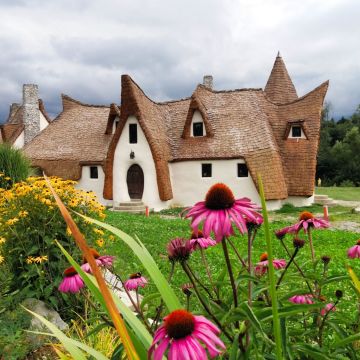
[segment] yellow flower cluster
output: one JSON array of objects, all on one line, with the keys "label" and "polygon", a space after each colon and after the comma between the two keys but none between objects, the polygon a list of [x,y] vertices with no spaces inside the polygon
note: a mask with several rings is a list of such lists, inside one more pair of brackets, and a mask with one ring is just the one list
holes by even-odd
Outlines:
[{"label": "yellow flower cluster", "polygon": [[0,256],[0,263],[1,265],[4,261],[4,258],[1,254]]},{"label": "yellow flower cluster", "polygon": [[12,219],[8,219],[5,223],[6,225],[11,226],[18,222],[20,220],[17,218],[10,218]]},{"label": "yellow flower cluster", "polygon": [[48,256],[46,255],[44,256],[36,256],[38,257],[28,256],[26,259],[26,263],[29,264],[37,263],[39,264],[43,262],[48,260]]},{"label": "yellow flower cluster", "polygon": [[103,234],[104,236],[104,232],[102,230],[95,228],[92,230],[97,234],[102,236]]}]

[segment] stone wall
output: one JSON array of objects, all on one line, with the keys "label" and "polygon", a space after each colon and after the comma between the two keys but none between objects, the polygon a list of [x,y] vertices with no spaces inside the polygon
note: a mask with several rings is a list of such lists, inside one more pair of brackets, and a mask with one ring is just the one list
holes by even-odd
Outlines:
[{"label": "stone wall", "polygon": [[23,109],[24,109],[23,113],[24,133],[25,137],[24,140],[26,144],[32,140],[40,131],[40,117],[38,97],[38,86],[34,84],[24,84],[23,89]]}]

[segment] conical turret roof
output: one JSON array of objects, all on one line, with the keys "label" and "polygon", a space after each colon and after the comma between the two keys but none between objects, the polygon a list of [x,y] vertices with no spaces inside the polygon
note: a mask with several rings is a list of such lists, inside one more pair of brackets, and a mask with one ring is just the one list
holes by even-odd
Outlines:
[{"label": "conical turret roof", "polygon": [[275,103],[279,104],[283,104],[291,102],[298,98],[296,90],[286,68],[285,64],[279,52],[275,61],[269,78],[266,85],[265,90],[266,95]]}]

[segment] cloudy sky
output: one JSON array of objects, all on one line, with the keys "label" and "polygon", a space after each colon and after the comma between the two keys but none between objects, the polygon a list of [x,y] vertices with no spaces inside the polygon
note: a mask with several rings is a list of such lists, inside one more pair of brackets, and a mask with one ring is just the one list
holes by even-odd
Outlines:
[{"label": "cloudy sky", "polygon": [[329,78],[331,84],[326,100],[331,102],[334,116],[348,115],[353,113],[360,102],[360,0],[350,0],[163,0],[0,0],[0,121],[6,119],[10,102],[21,102],[22,83],[36,83],[49,113],[54,116],[61,110],[60,94],[64,93],[83,102],[97,104],[120,103],[120,74],[129,73],[149,96],[158,101],[190,96],[197,83],[201,82],[204,74],[213,74],[215,89],[229,89],[245,87],[264,87],[279,49],[299,94],[303,95]]}]

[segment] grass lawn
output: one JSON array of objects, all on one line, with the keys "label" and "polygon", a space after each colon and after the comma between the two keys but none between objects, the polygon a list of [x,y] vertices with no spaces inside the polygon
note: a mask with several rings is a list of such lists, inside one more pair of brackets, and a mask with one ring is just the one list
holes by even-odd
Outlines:
[{"label": "grass lawn", "polygon": [[[170,266],[166,254],[166,245],[170,239],[177,237],[188,238],[190,234],[189,221],[163,214],[153,214],[148,218],[142,215],[127,214],[108,211],[106,221],[121,229],[132,236],[137,235],[144,243],[165,275],[169,274]],[[327,255],[331,257],[331,261],[329,265],[329,275],[346,274],[346,264],[350,264],[360,277],[360,263],[358,259],[348,260],[345,253],[349,247],[354,245],[360,234],[332,229],[313,231],[313,238],[315,250],[317,257]],[[118,239],[105,245],[103,252],[118,256],[115,265],[115,270],[125,278],[131,273],[143,270],[137,257]],[[355,296],[349,282],[340,282],[332,283],[322,292],[330,301],[334,301],[334,290],[339,289],[345,290],[345,295],[342,301],[344,308],[353,312],[355,308]],[[220,274],[225,267],[221,246],[216,246],[205,251],[213,275]],[[297,257],[297,261],[308,275],[312,272],[309,246],[305,245]],[[206,282],[205,272],[199,254],[195,251],[188,262],[202,280]],[[254,248],[254,262],[258,261],[260,254],[267,251],[262,227],[255,241]],[[184,297],[179,289],[181,285],[188,281],[178,264],[172,284],[181,299],[185,302]],[[285,221],[279,217],[280,213],[270,213],[270,217],[277,219],[271,223],[271,231],[290,225],[294,221]],[[285,295],[291,290],[307,291],[305,285],[295,276],[292,288],[280,289],[280,297]],[[288,259],[285,251],[274,235],[273,240],[274,257]],[[232,240],[245,258],[247,238],[243,236],[235,236]],[[144,294],[156,292],[155,287],[150,285]],[[292,252],[292,240],[289,236],[285,241]],[[246,279],[242,280],[240,275],[240,289],[246,286]],[[322,271],[323,264],[319,264],[318,272]],[[289,211],[283,215],[296,215]],[[286,276],[292,276],[293,272],[289,272]],[[230,256],[235,260],[233,251]]]},{"label": "grass lawn", "polygon": [[327,195],[332,198],[338,200],[356,201],[360,201],[360,187],[316,187],[315,193],[318,195]]}]

